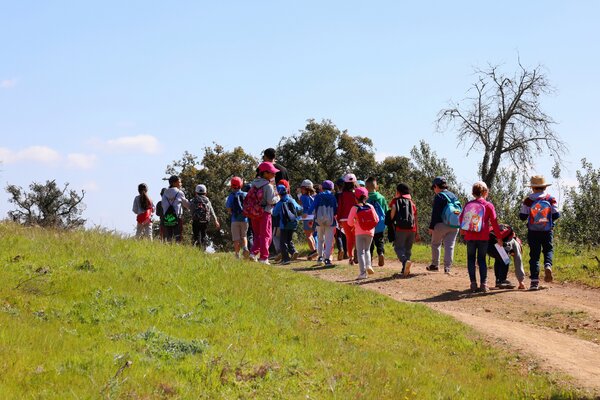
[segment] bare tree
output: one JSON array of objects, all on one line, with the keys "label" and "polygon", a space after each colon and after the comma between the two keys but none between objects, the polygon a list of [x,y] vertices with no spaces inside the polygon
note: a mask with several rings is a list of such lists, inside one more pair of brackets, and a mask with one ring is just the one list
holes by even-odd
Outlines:
[{"label": "bare tree", "polygon": [[59,188],[54,180],[42,184],[34,182],[29,186],[30,192],[25,192],[21,187],[14,185],[7,185],[6,190],[12,197],[9,202],[15,204],[18,208],[8,212],[9,217],[14,221],[26,225],[38,225],[44,227],[53,227],[67,229],[81,227],[87,220],[80,218],[84,208],[82,201],[85,195],[85,191],[81,190],[81,195],[74,190],[68,190],[69,183],[66,183],[63,189]]},{"label": "bare tree", "polygon": [[480,177],[490,188],[495,181],[501,162],[505,159],[510,160],[517,170],[524,172],[530,167],[535,156],[540,153],[550,152],[560,161],[562,155],[566,153],[565,145],[553,129],[555,121],[540,109],[540,95],[553,93],[554,89],[549,83],[540,65],[532,69],[527,69],[519,61],[519,70],[511,77],[504,75],[497,66],[490,65],[487,69],[476,69],[477,81],[469,91],[474,95],[439,112],[437,122],[438,131],[446,131],[450,125],[457,126],[459,143],[468,146],[467,154],[474,150],[483,150],[483,156],[479,166]]}]

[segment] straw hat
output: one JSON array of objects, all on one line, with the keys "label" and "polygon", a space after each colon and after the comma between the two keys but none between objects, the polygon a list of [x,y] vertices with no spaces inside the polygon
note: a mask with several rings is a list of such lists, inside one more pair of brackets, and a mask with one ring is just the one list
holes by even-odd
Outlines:
[{"label": "straw hat", "polygon": [[530,180],[530,187],[533,188],[543,188],[547,187],[552,185],[548,183],[547,184],[544,177],[540,175],[535,175],[537,176],[532,176]]}]

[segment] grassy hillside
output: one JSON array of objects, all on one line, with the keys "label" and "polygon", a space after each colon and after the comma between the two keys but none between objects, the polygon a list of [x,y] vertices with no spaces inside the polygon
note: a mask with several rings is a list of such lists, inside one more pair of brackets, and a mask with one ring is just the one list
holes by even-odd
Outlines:
[{"label": "grassy hillside", "polygon": [[423,306],[399,303],[359,288],[325,282],[295,273],[235,260],[227,255],[207,256],[192,248],[126,240],[97,232],[58,233],[0,223],[0,283],[0,392],[3,398],[150,398],[301,398],[430,399],[447,398],[575,398],[576,394],[556,385],[554,379],[524,366],[520,358],[488,348],[470,329]]}]

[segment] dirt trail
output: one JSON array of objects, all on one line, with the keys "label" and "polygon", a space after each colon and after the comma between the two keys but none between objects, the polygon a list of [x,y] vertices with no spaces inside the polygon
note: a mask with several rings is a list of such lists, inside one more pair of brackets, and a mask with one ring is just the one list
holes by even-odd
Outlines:
[{"label": "dirt trail", "polygon": [[[297,271],[302,272],[327,280],[348,284],[358,284],[366,288],[379,292],[399,301],[418,302],[452,316],[491,338],[505,342],[515,350],[537,358],[541,367],[567,374],[573,378],[576,385],[587,390],[595,396],[600,396],[600,291],[579,286],[574,284],[544,283],[541,290],[534,292],[519,290],[492,290],[487,293],[471,293],[468,289],[468,276],[465,268],[456,268],[449,274],[425,271],[425,265],[413,264],[410,278],[399,277],[400,263],[386,260],[386,267],[375,267],[376,273],[367,280],[356,282],[357,266],[351,267],[345,263],[335,268],[291,268]],[[490,270],[489,280],[493,282],[493,271]]]}]

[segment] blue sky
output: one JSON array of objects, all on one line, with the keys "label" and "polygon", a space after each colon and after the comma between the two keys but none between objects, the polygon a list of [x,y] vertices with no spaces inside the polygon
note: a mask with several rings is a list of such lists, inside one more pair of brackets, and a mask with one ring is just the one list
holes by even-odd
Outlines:
[{"label": "blue sky", "polygon": [[[64,1],[0,1],[0,183],[27,186],[30,182],[53,179],[87,191],[85,217],[93,224],[131,233],[135,220],[130,210],[138,182],[148,182],[153,198],[157,198],[166,166],[187,151],[198,155],[215,141],[229,149],[238,144],[255,155],[303,127],[307,118],[330,118],[340,129],[373,138],[379,156],[405,155],[423,138],[443,157],[447,158],[466,187],[477,178],[478,153],[467,158],[452,132],[435,133],[435,114],[451,100],[461,100],[474,80],[473,67],[502,62],[510,72],[515,68],[518,54],[525,66],[543,65],[557,93],[542,99],[543,109],[559,123],[555,129],[569,145],[564,180],[572,183],[583,156],[600,168],[597,110],[600,77],[596,72],[600,63],[600,3],[595,1],[563,2],[423,2],[408,4],[394,1],[182,2],[116,1],[88,2]],[[552,159],[546,154],[534,165],[534,171],[550,176]],[[10,209],[4,189],[0,193],[0,216]]]}]

